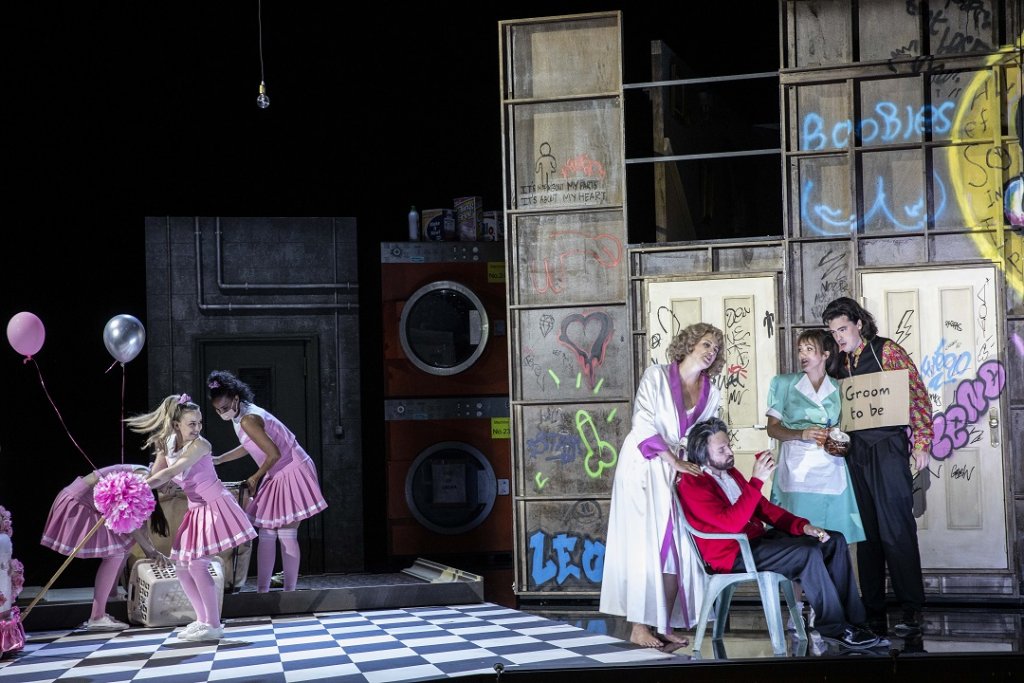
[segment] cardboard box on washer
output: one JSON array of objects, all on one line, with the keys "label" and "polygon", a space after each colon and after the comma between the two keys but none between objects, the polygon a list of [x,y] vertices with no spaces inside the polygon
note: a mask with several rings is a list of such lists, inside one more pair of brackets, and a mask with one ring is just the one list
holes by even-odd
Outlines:
[{"label": "cardboard box on washer", "polygon": [[[134,563],[129,581],[127,603],[128,621],[148,627],[173,626],[184,625],[196,619],[196,614],[182,588],[173,565],[166,567],[159,566],[149,559],[144,559]],[[224,570],[219,557],[213,557],[210,566],[210,572],[215,581],[219,606],[223,604]]]},{"label": "cardboard box on washer", "polygon": [[421,239],[429,241],[452,241],[456,239],[456,227],[455,212],[451,209],[427,209],[422,212],[421,217],[422,228],[421,233]]}]

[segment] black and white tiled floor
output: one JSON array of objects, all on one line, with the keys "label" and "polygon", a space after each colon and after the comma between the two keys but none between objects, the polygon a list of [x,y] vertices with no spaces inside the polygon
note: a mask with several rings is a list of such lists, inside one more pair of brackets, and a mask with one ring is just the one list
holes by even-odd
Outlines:
[{"label": "black and white tiled floor", "polygon": [[0,661],[0,681],[38,682],[61,680],[115,682],[264,681],[350,680],[371,682],[431,680],[480,673],[494,673],[496,663],[507,669],[557,666],[561,668],[662,663],[676,659],[671,653],[638,648],[614,637],[489,603],[466,605],[228,620],[222,641],[199,643],[179,641],[173,628],[137,628],[111,633],[64,631],[31,634],[25,649],[14,657]]}]

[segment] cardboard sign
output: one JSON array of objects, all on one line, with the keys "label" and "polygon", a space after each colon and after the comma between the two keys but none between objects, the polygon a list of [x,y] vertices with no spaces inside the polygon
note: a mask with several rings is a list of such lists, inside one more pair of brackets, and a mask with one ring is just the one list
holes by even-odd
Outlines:
[{"label": "cardboard sign", "polygon": [[843,431],[848,432],[871,428],[908,425],[909,421],[910,404],[908,369],[878,372],[840,380],[840,389],[842,400],[840,424]]}]

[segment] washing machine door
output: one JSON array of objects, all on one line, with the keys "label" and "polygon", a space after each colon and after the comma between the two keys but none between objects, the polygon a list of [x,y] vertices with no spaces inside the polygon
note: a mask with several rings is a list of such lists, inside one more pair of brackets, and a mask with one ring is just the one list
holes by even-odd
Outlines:
[{"label": "washing machine door", "polygon": [[430,374],[444,376],[454,375],[469,369],[484,352],[489,336],[489,320],[481,299],[471,290],[460,283],[445,280],[430,283],[417,290],[407,301],[402,311],[400,322],[400,342],[408,360],[421,370]]},{"label": "washing machine door", "polygon": [[497,487],[495,472],[486,458],[478,449],[466,443],[452,441],[437,443],[421,452],[413,462],[406,477],[405,494],[408,507],[415,519],[426,528],[441,534],[459,534],[476,528],[486,520],[495,502]]}]

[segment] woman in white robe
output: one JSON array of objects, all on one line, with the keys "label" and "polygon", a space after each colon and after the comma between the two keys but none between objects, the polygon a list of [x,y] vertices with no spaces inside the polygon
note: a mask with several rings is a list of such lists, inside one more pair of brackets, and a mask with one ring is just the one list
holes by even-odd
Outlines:
[{"label": "woman in white robe", "polygon": [[632,626],[630,641],[645,647],[660,647],[663,641],[650,631],[652,626],[668,641],[685,645],[686,639],[674,634],[674,628],[692,628],[703,590],[698,557],[694,557],[679,522],[682,512],[674,484],[682,473],[701,476],[700,467],[685,461],[685,440],[690,426],[718,414],[721,393],[712,383],[724,365],[723,333],[712,325],[697,323],[682,330],[668,348],[669,363],[649,367],[641,379],[633,407],[632,427],[620,450],[612,491],[601,591],[600,612],[624,616]]}]

